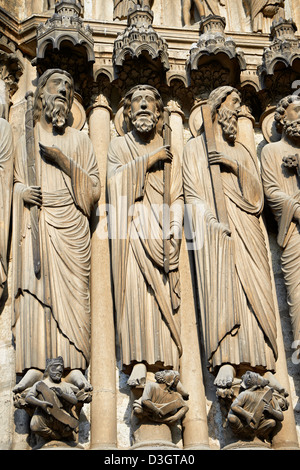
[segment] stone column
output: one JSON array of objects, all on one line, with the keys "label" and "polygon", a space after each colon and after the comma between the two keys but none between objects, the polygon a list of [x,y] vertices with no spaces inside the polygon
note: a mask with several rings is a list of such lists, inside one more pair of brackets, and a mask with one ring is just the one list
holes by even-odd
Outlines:
[{"label": "stone column", "polygon": [[199,328],[195,295],[192,282],[193,274],[193,266],[189,259],[190,258],[185,238],[183,238],[182,243],[180,264],[182,305],[181,310],[182,314],[181,321],[181,337],[183,352],[181,359],[181,366],[180,370],[181,380],[185,389],[189,394],[189,398],[188,403],[189,409],[183,421],[183,439],[184,449],[189,450],[209,450],[209,443],[207,419],[206,398],[203,379],[199,337]]},{"label": "stone column", "polygon": [[117,448],[116,389],[115,336],[111,277],[110,268],[109,240],[107,235],[106,202],[106,169],[107,153],[110,140],[110,128],[111,110],[104,95],[99,95],[94,105],[88,110],[89,124],[89,133],[95,150],[101,181],[101,197],[91,219],[92,243],[91,268],[91,361],[90,370],[93,389],[93,399],[91,405],[91,450]]},{"label": "stone column", "polygon": [[184,113],[182,111],[178,103],[174,100],[170,100],[167,105],[170,111],[170,126],[172,130],[172,151],[177,153],[179,157],[181,164],[182,162],[182,158],[184,145],[183,128]]},{"label": "stone column", "polygon": [[[181,288],[181,338],[183,350],[180,365],[180,371],[181,381],[185,389],[189,394],[189,401],[187,402],[189,410],[183,420],[183,444],[185,449],[208,449],[209,447],[207,420],[206,401],[202,372],[199,338],[198,339],[199,327],[197,317],[197,309],[193,289],[192,277],[193,275],[193,268],[190,258],[185,238],[183,235],[179,265]],[[177,152],[182,163],[182,158],[184,145],[183,126],[184,114],[176,101],[172,100],[168,102],[168,106],[171,112],[170,119],[170,125],[172,129],[172,150]]]}]

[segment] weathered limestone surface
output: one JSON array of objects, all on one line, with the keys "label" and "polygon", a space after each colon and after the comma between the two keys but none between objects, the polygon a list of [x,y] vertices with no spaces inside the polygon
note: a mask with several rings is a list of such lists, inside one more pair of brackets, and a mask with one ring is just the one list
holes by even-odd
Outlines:
[{"label": "weathered limestone surface", "polygon": [[[281,98],[291,94],[300,95],[300,45],[300,0],[284,0],[274,11],[262,10],[272,2],[248,0],[224,0],[204,1],[206,17],[217,4],[217,17],[201,19],[195,2],[191,2],[190,24],[185,26],[181,0],[154,0],[149,7],[135,1],[136,8],[130,18],[114,19],[113,0],[23,1],[0,0],[0,85],[4,83],[4,116],[11,125],[15,148],[25,132],[26,92],[36,90],[39,76],[51,66],[69,71],[74,80],[75,94],[71,124],[91,139],[101,182],[101,195],[90,217],[91,243],[90,303],[91,307],[90,360],[84,377],[93,386],[92,403],[84,403],[79,416],[78,444],[81,449],[128,449],[132,447],[149,448],[154,445],[170,449],[214,449],[239,448],[244,446],[224,425],[224,418],[230,406],[216,396],[215,376],[208,370],[203,339],[195,261],[189,246],[189,231],[184,219],[179,264],[181,291],[180,317],[181,321],[180,337],[183,351],[177,366],[183,386],[189,395],[185,411],[176,427],[169,427],[165,422],[156,427],[143,416],[142,425],[132,414],[134,402],[142,397],[143,388],[131,388],[123,368],[116,316],[114,284],[111,261],[111,242],[108,231],[107,155],[111,140],[124,134],[123,97],[134,85],[147,84],[156,88],[170,112],[171,148],[181,166],[184,148],[197,136],[202,124],[201,105],[205,104],[211,92],[221,86],[230,86],[239,90],[243,114],[243,143],[257,155],[257,166],[261,172],[261,153],[270,140],[279,138],[272,126],[276,106]],[[271,449],[300,447],[300,396],[299,361],[287,298],[287,291],[281,265],[282,248],[277,243],[278,227],[267,201],[261,216],[261,228],[266,237],[276,318],[278,355],[275,378],[288,393],[289,408],[283,414],[282,428],[273,438]],[[36,442],[30,431],[30,419],[25,410],[15,408],[13,389],[20,378],[16,376],[16,345],[12,336],[13,266],[11,237],[14,228],[11,222],[7,250],[8,267],[7,280],[0,302],[0,449],[32,449]],[[155,369],[150,369],[145,377],[148,383],[155,383]],[[56,13],[59,19],[56,30],[52,28]],[[255,9],[260,11],[255,18],[251,17]],[[239,381],[233,393],[238,396]],[[297,143],[295,153],[300,151]]]}]

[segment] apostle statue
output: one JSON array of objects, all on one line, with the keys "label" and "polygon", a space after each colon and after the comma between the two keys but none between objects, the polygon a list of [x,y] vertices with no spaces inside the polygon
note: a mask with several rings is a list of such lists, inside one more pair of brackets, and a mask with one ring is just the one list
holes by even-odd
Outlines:
[{"label": "apostle statue", "polygon": [[[11,210],[12,195],[13,179],[13,166],[14,150],[11,126],[5,118],[6,113],[5,96],[4,90],[1,90],[2,103],[0,106],[0,189],[1,192],[0,197],[0,275],[0,300],[7,281],[8,259],[8,250]],[[1,81],[4,86],[5,88],[4,82]]]},{"label": "apostle statue", "polygon": [[[89,285],[91,249],[89,219],[93,206],[100,196],[100,183],[96,160],[90,139],[86,134],[70,126],[68,121],[73,99],[74,86],[72,77],[68,72],[58,69],[49,69],[40,77],[34,97],[32,127],[18,144],[15,162],[14,183],[13,260],[13,331],[16,347],[16,374],[26,374],[14,389],[15,393],[24,390],[44,369],[47,359],[62,355],[66,371],[70,372],[73,382],[80,388],[91,388],[83,375],[89,363],[90,319],[90,304]],[[37,219],[30,218],[35,207],[39,209]],[[32,186],[32,166],[36,180]],[[39,249],[39,260],[35,255]]]},{"label": "apostle statue", "polygon": [[[215,148],[209,145],[206,129],[200,128],[200,135],[189,141],[185,148],[183,159],[184,186],[190,234],[186,238],[194,237],[194,242],[190,247],[194,252],[195,265],[199,299],[202,333],[209,370],[216,376],[215,383],[218,389],[230,388],[235,377],[240,376],[244,367],[263,373],[267,372],[271,375],[275,368],[277,354],[275,309],[272,292],[271,277],[266,244],[259,217],[263,208],[264,196],[256,156],[252,154],[246,143],[238,140],[238,115],[241,108],[241,97],[237,90],[229,86],[222,86],[211,92],[208,101],[209,118],[211,123],[208,129],[215,140]],[[215,202],[221,195],[226,211],[227,223],[219,216]],[[219,168],[219,175],[214,172],[215,165]]]},{"label": "apostle statue", "polygon": [[281,135],[281,139],[277,142],[269,143],[263,148],[261,157],[263,185],[267,201],[273,213],[278,225],[278,234],[277,241],[282,250],[281,263],[285,282],[294,338],[298,343],[300,339],[300,284],[299,280],[300,258],[300,199],[299,168],[300,162],[299,158],[300,152],[300,97],[296,95],[291,95],[284,98],[278,103],[275,115],[275,119],[278,131]]},{"label": "apostle statue", "polygon": [[127,18],[129,9],[133,9],[135,5],[140,5],[143,9],[143,7],[147,7],[151,8],[153,4],[154,0],[113,0],[114,2],[114,6],[113,19],[123,19]]},{"label": "apostle statue", "polygon": [[[160,95],[156,89],[148,85],[137,85],[124,96],[124,115],[128,132],[112,140],[108,154],[107,180],[111,247],[111,259],[116,313],[123,371],[130,375],[128,383],[132,387],[144,385],[147,371],[155,372],[161,369],[178,369],[182,348],[180,338],[179,309],[180,301],[180,288],[178,268],[181,232],[183,217],[183,196],[181,171],[179,155],[171,152],[169,147],[165,145],[161,134],[162,120],[164,108]],[[169,232],[165,238],[169,240],[169,270],[164,269],[164,227],[162,221],[164,205],[164,176],[166,163],[171,164],[171,174],[169,190],[170,200],[169,210],[170,216]]]},{"label": "apostle statue", "polygon": [[191,22],[191,9],[194,5],[199,13],[200,18],[210,15],[210,14],[215,15],[220,15],[220,11],[219,4],[224,5],[224,0],[183,0],[183,4],[182,8],[184,25],[190,26]]},{"label": "apostle statue", "polygon": [[250,16],[251,20],[252,30],[254,32],[258,32],[269,33],[270,31],[271,22],[275,19],[278,19],[280,16],[284,18],[284,0],[243,0],[243,2],[247,16]]}]

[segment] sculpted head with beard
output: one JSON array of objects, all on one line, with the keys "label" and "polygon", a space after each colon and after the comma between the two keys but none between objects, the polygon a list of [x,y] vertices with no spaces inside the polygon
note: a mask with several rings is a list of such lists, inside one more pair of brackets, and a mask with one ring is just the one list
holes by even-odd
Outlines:
[{"label": "sculpted head with beard", "polygon": [[282,134],[283,138],[287,137],[289,139],[294,140],[299,142],[300,138],[300,97],[297,95],[290,95],[282,99],[281,99],[277,106],[274,118],[276,123],[277,131]]},{"label": "sculpted head with beard", "polygon": [[130,90],[125,96],[124,101],[124,116],[128,131],[134,129],[139,133],[139,135],[147,138],[157,131],[157,126],[160,119],[162,119],[164,107],[160,96],[157,90],[153,87],[149,85],[137,85]]},{"label": "sculpted head with beard", "polygon": [[223,86],[214,90],[209,96],[208,103],[211,107],[212,113],[212,118],[213,122],[217,117],[218,122],[221,126],[223,131],[223,135],[225,139],[230,143],[234,144],[237,134],[238,115],[240,110],[241,103],[241,99],[240,94],[236,89],[230,86]]},{"label": "sculpted head with beard", "polygon": [[66,71],[59,69],[49,69],[40,77],[35,95],[34,112],[34,122],[44,119],[47,124],[53,126],[57,132],[62,132],[66,125],[67,119],[70,112],[73,101],[74,91],[74,86],[72,76]]}]

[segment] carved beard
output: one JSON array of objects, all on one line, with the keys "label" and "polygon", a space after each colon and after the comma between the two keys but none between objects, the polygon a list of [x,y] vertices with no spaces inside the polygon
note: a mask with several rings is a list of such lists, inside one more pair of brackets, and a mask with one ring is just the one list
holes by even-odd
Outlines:
[{"label": "carved beard", "polygon": [[234,143],[236,139],[237,131],[237,112],[230,109],[224,106],[222,106],[218,111],[218,121],[222,128],[225,139],[231,143]]},{"label": "carved beard", "polygon": [[132,123],[136,130],[140,133],[150,133],[155,127],[157,123],[157,118],[155,114],[150,111],[138,111],[133,115],[132,119]]},{"label": "carved beard", "polygon": [[52,123],[53,127],[58,130],[62,130],[65,126],[66,122],[69,112],[69,108],[67,100],[63,97],[61,95],[51,94],[45,91],[44,90],[43,103],[45,115]]},{"label": "carved beard", "polygon": [[284,120],[284,122],[283,129],[287,136],[293,138],[300,139],[300,119],[299,119],[292,121],[288,121]]}]

